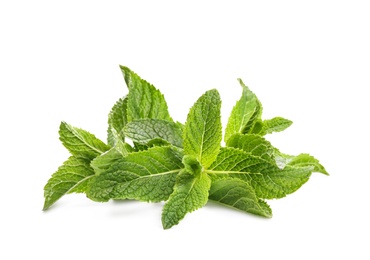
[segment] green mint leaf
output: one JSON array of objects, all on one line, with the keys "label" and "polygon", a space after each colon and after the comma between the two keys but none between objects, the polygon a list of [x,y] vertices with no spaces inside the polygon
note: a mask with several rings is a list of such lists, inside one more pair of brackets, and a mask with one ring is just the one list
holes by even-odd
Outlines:
[{"label": "green mint leaf", "polygon": [[134,199],[144,201],[160,202],[167,199],[172,192],[176,177],[179,171],[183,168],[182,159],[182,154],[180,150],[169,146],[155,147],[144,151],[132,153],[116,161],[109,167],[98,175],[94,179],[87,193],[88,197],[96,201],[107,201],[110,199]]},{"label": "green mint leaf", "polygon": [[208,200],[209,190],[211,185],[211,181],[207,174],[201,173],[196,175],[183,170],[177,175],[176,182],[173,193],[170,196],[163,208],[162,217],[162,224],[164,229],[168,229],[177,224],[184,218],[186,214],[202,207],[206,204]]},{"label": "green mint leaf", "polygon": [[275,163],[275,157],[274,159],[275,150],[271,143],[262,137],[258,135],[250,134],[245,134],[247,135],[237,133],[230,136],[227,142],[227,146],[230,147],[238,148],[251,155],[259,156],[265,160],[270,163]]},{"label": "green mint leaf", "polygon": [[135,120],[130,122],[125,126],[124,131],[125,135],[131,139],[135,142],[141,144],[148,144],[151,140],[156,139],[161,139],[175,146],[182,148],[182,130],[179,125],[173,122],[159,119],[141,119],[139,120]]},{"label": "green mint leaf", "polygon": [[99,174],[103,172],[109,168],[114,162],[118,161],[129,154],[129,153],[133,152],[133,148],[129,145],[125,143],[120,140],[115,140],[117,141],[116,145],[106,152],[97,157],[91,162],[91,166],[94,170],[96,174]]},{"label": "green mint leaf", "polygon": [[91,160],[103,153],[107,151],[110,147],[105,144],[100,140],[96,138],[93,134],[79,128],[74,127],[64,122],[62,122],[60,126],[59,135],[60,135],[60,139],[65,147],[68,149],[71,154],[79,157],[83,157]]},{"label": "green mint leaf", "polygon": [[189,114],[188,114],[183,133],[183,138],[184,154],[195,156],[205,169],[216,159],[220,146],[222,135],[220,112],[221,102],[219,94],[217,90],[209,90],[199,98],[190,110]]},{"label": "green mint leaf", "polygon": [[319,160],[312,156],[308,154],[304,153],[297,155],[299,156],[294,156],[281,153],[281,152],[276,149],[274,150],[275,154],[275,157],[276,161],[280,168],[282,168],[286,166],[284,165],[288,165],[296,167],[306,167],[310,166],[314,167],[312,171],[322,173],[326,175],[329,175],[324,166],[320,164]]},{"label": "green mint leaf", "polygon": [[233,108],[231,113],[226,127],[224,140],[227,142],[230,136],[236,133],[248,133],[252,132],[254,126],[258,120],[261,116],[262,110],[262,106],[260,102],[254,93],[243,83],[241,79],[238,80],[243,89],[242,96]]},{"label": "green mint leaf", "polygon": [[256,156],[238,149],[231,147],[222,147],[216,159],[209,168],[203,171],[210,174],[225,175],[233,174],[233,176],[246,175],[254,174],[256,175],[271,171],[274,171],[277,167],[273,164],[269,163],[264,159],[260,156]]},{"label": "green mint leaf", "polygon": [[140,78],[138,75],[128,68],[124,66],[120,66],[122,72],[124,76],[124,78],[129,90],[127,108],[127,117],[129,122],[133,120],[149,118],[156,119],[161,119],[165,120],[172,121],[172,119],[169,114],[167,104],[162,93],[152,85],[146,81]]},{"label": "green mint leaf", "polygon": [[228,176],[241,179],[250,184],[255,190],[257,197],[265,199],[282,198],[300,188],[309,178],[313,170],[313,166],[299,168],[287,165],[282,169],[278,168],[276,164],[267,161],[260,156],[256,156],[238,149],[230,147],[222,148],[216,160],[206,172],[212,174]]},{"label": "green mint leaf", "polygon": [[124,136],[123,129],[124,127],[127,123],[127,97],[123,98],[120,98],[115,104],[111,110],[108,116],[108,143],[110,146],[114,146],[118,140],[124,141]]},{"label": "green mint leaf", "polygon": [[64,195],[69,193],[76,192],[85,192],[87,188],[92,177],[94,177],[94,172],[90,165],[90,160],[83,158],[78,158],[72,155],[68,160],[64,162],[52,176],[48,181],[44,188],[44,195],[45,199],[43,211],[47,209],[59,199]]},{"label": "green mint leaf", "polygon": [[289,194],[293,193],[300,188],[303,184],[307,182],[313,170],[313,167],[301,167],[299,168],[287,165],[284,169],[275,169],[275,171],[271,171],[265,172],[261,174],[247,174],[237,175],[233,174],[230,176],[238,178],[250,183],[253,188],[255,189],[256,193],[259,198],[267,199],[282,198]]},{"label": "green mint leaf", "polygon": [[259,199],[256,195],[254,190],[248,183],[236,178],[224,178],[222,179],[213,180],[211,186],[209,193],[209,199],[230,207],[254,214],[270,218],[272,216],[272,212],[270,208],[267,203]]},{"label": "green mint leaf", "polygon": [[280,132],[286,129],[290,126],[291,126],[293,122],[287,119],[280,117],[275,117],[273,118],[268,120],[264,120],[263,123],[262,131],[261,131],[263,135],[268,134],[270,134],[274,132]]}]

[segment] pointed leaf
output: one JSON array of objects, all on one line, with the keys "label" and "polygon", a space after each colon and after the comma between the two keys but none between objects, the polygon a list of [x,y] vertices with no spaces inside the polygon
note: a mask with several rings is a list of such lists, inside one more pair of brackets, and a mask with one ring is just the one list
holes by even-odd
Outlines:
[{"label": "pointed leaf", "polygon": [[209,192],[209,199],[230,207],[254,214],[263,216],[268,218],[272,217],[272,212],[269,206],[263,201],[257,198],[254,190],[248,183],[236,178],[225,178],[212,181],[211,188]]},{"label": "pointed leaf", "polygon": [[48,209],[48,208],[64,195],[69,193],[76,192],[85,192],[90,181],[93,176],[94,178],[94,172],[90,165],[90,161],[86,159],[82,158],[78,158],[72,155],[68,160],[64,162],[52,176],[48,181],[44,188],[44,198],[45,196],[44,210]]},{"label": "pointed leaf", "polygon": [[306,167],[310,166],[314,167],[313,170],[314,172],[318,172],[322,173],[326,175],[329,175],[324,166],[320,164],[319,160],[318,160],[314,157],[308,154],[304,153],[297,155],[299,156],[294,156],[281,153],[279,150],[275,149],[274,151],[277,164],[282,168],[286,165],[288,165],[296,167]]},{"label": "pointed leaf", "polygon": [[291,126],[293,122],[287,119],[280,117],[276,117],[268,120],[264,120],[263,123],[262,135],[274,133],[272,132],[280,132],[286,129],[290,126]]},{"label": "pointed leaf", "polygon": [[238,149],[231,147],[222,147],[216,159],[210,167],[205,172],[210,174],[225,175],[234,174],[235,176],[239,175],[260,174],[272,171],[274,171],[277,167],[273,164],[268,163],[267,161],[260,156],[256,156]]},{"label": "pointed leaf", "polygon": [[125,135],[131,139],[135,142],[141,144],[148,144],[148,142],[154,139],[161,139],[165,141],[178,147],[182,148],[182,130],[179,125],[173,122],[159,119],[141,119],[129,122],[124,129]]},{"label": "pointed leaf", "polygon": [[231,136],[230,137],[227,142],[227,146],[241,149],[245,152],[252,155],[259,156],[265,160],[270,163],[275,163],[274,153],[275,153],[274,147],[267,140],[262,137],[258,135],[250,134],[245,134],[247,135],[237,133]]},{"label": "pointed leaf", "polygon": [[230,136],[236,133],[248,133],[254,126],[256,122],[260,117],[262,112],[262,106],[255,94],[243,83],[241,79],[238,80],[243,89],[242,96],[233,108],[228,121],[225,132],[225,137],[224,139],[226,143]]},{"label": "pointed leaf", "polygon": [[[124,136],[123,129],[124,127],[127,123],[127,97],[123,98],[120,98],[115,104],[110,112],[108,116],[108,143],[110,146],[114,146],[118,139],[122,141],[125,141]],[[115,132],[112,131],[114,130]]]},{"label": "pointed leaf", "polygon": [[289,194],[293,193],[300,188],[303,184],[307,182],[313,170],[313,167],[306,167],[298,168],[287,165],[284,169],[277,169],[273,171],[266,172],[262,174],[245,174],[237,175],[233,174],[230,176],[238,178],[250,183],[255,190],[258,197],[266,199],[282,198]]},{"label": "pointed leaf", "polygon": [[268,162],[261,157],[249,154],[241,150],[229,147],[222,148],[216,160],[206,172],[212,174],[228,176],[241,179],[249,183],[253,187],[256,192],[257,197],[267,199],[280,198],[284,197],[288,194],[292,193],[302,186],[309,178],[313,170],[313,166],[300,168],[287,165],[282,169],[278,168],[276,164]]},{"label": "pointed leaf", "polygon": [[173,192],[166,203],[163,208],[162,217],[162,224],[164,229],[168,229],[177,224],[184,218],[186,214],[204,206],[208,200],[208,192],[211,185],[211,181],[207,174],[201,173],[197,175],[190,173],[184,170],[177,176],[175,187]]},{"label": "pointed leaf", "polygon": [[183,134],[183,139],[184,153],[187,155],[191,155],[195,156],[205,169],[215,160],[215,159],[220,148],[220,144],[222,136],[220,113],[221,102],[219,94],[216,89],[208,91],[199,98],[191,109],[188,115]]},{"label": "pointed leaf", "polygon": [[162,93],[152,85],[146,81],[140,78],[138,75],[128,68],[124,66],[120,66],[122,72],[124,76],[124,78],[129,90],[127,108],[127,117],[129,122],[133,120],[140,119],[150,118],[155,119],[162,119],[172,121],[172,120],[169,114],[167,104]]},{"label": "pointed leaf", "polygon": [[140,152],[131,153],[115,162],[109,167],[98,175],[91,184],[91,186],[88,192],[88,197],[97,201],[107,201],[110,199],[135,199],[145,201],[151,201],[156,202],[168,199],[173,190],[176,176],[183,167],[182,161],[182,154],[177,148],[166,146],[168,147],[156,147]]},{"label": "pointed leaf", "polygon": [[96,138],[93,134],[79,128],[74,127],[64,122],[62,122],[60,126],[59,135],[60,133],[60,139],[65,147],[68,149],[71,154],[79,157],[83,157],[90,160],[110,149],[110,147],[105,144],[100,140]]}]

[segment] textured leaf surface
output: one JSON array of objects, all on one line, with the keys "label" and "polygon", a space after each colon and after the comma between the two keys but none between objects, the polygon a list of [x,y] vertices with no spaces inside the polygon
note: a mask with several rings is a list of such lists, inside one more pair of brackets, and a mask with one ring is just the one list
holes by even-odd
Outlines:
[{"label": "textured leaf surface", "polygon": [[88,197],[97,201],[107,201],[110,199],[135,199],[145,201],[151,201],[156,202],[168,199],[173,190],[176,176],[183,167],[182,161],[182,154],[177,148],[168,147],[155,147],[144,151],[132,153],[115,162],[105,171],[100,173],[94,180],[88,193]]},{"label": "textured leaf surface", "polygon": [[113,107],[108,116],[108,143],[110,146],[114,146],[118,140],[124,141],[124,136],[123,129],[124,127],[127,123],[127,99],[126,97],[118,100]]},{"label": "textured leaf surface", "polygon": [[60,135],[60,139],[65,147],[68,149],[71,154],[79,157],[83,157],[91,160],[110,149],[110,147],[105,144],[100,140],[90,133],[86,131],[79,128],[74,127],[64,122],[62,122],[60,126],[59,135]]},{"label": "textured leaf surface", "polygon": [[183,138],[184,154],[195,156],[205,169],[216,159],[220,146],[222,135],[220,112],[221,102],[219,94],[216,89],[208,91],[199,98],[191,109],[188,115],[183,134]]},{"label": "textured leaf surface", "polygon": [[134,150],[126,143],[124,143],[120,140],[117,140],[116,145],[113,147],[108,151],[104,153],[92,160],[91,165],[97,175],[104,171],[108,169],[114,162],[118,161],[123,157],[127,155]]},{"label": "textured leaf surface", "polygon": [[44,206],[44,210],[48,209],[48,208],[64,195],[68,193],[75,192],[85,192],[90,181],[93,176],[94,178],[94,172],[90,165],[90,161],[86,159],[82,158],[78,158],[72,155],[68,160],[64,162],[52,176],[48,181],[44,188],[44,195],[45,199]]},{"label": "textured leaf surface", "polygon": [[204,172],[215,174],[233,174],[237,175],[260,174],[275,170],[276,166],[272,164],[268,163],[260,156],[256,156],[238,149],[231,147],[222,147],[214,163]]},{"label": "textured leaf surface", "polygon": [[258,135],[250,134],[245,134],[238,134],[231,135],[227,142],[227,146],[241,149],[245,152],[252,155],[259,156],[263,159],[270,163],[275,163],[274,155],[275,151],[274,147],[267,140],[262,137]]},{"label": "textured leaf surface", "polygon": [[212,181],[211,188],[209,192],[209,199],[230,207],[254,214],[259,215],[266,217],[272,217],[272,212],[269,206],[262,200],[258,199],[253,188],[247,183],[239,179],[233,178],[225,178]]},{"label": "textured leaf surface", "polygon": [[186,171],[182,171],[177,177],[176,184],[173,192],[166,203],[163,208],[162,217],[162,224],[165,230],[173,226],[178,224],[180,220],[184,218],[186,214],[202,207],[207,203],[208,199],[209,190],[211,185],[211,181],[207,174],[202,173],[197,175],[190,173]]},{"label": "textured leaf surface", "polygon": [[124,66],[120,66],[122,72],[124,76],[124,78],[129,90],[127,108],[127,117],[129,122],[133,120],[149,118],[156,119],[162,119],[172,121],[172,120],[169,114],[167,104],[161,92],[152,85],[146,81],[140,78],[138,75],[128,68]]},{"label": "textured leaf surface", "polygon": [[288,165],[296,167],[305,167],[312,166],[314,172],[318,172],[322,173],[326,175],[329,175],[324,166],[320,164],[319,160],[312,156],[308,154],[304,153],[297,155],[299,156],[294,156],[281,153],[281,152],[276,149],[274,151],[277,164],[282,168],[286,165]]},{"label": "textured leaf surface", "polygon": [[313,170],[312,166],[300,168],[286,165],[284,169],[278,168],[276,164],[268,162],[261,157],[249,154],[241,150],[229,147],[222,148],[216,160],[206,172],[209,173],[219,175],[224,175],[241,179],[249,183],[256,192],[257,197],[267,199],[280,198],[284,197],[288,194],[292,193],[302,186],[309,178]]},{"label": "textured leaf surface", "polygon": [[306,167],[298,168],[287,165],[283,170],[278,168],[273,171],[264,172],[263,174],[254,174],[230,175],[233,177],[239,178],[250,183],[255,190],[258,197],[266,199],[282,198],[289,194],[293,193],[300,188],[303,184],[307,182],[313,170],[313,167]]},{"label": "textured leaf surface", "polygon": [[240,83],[243,89],[242,95],[233,108],[228,121],[225,132],[225,137],[224,139],[226,143],[230,136],[236,133],[248,133],[254,126],[257,120],[260,116],[262,112],[262,107],[258,99],[254,93],[239,79],[239,83]]},{"label": "textured leaf surface", "polygon": [[172,121],[168,121],[159,119],[143,119],[139,120],[134,120],[127,124],[124,130],[126,136],[136,142],[140,144],[148,144],[151,140],[156,139],[161,139],[169,143],[182,148],[182,130],[180,126]]},{"label": "textured leaf surface", "polygon": [[275,132],[280,132],[286,129],[290,126],[291,126],[293,122],[287,119],[280,117],[276,117],[271,119],[263,121],[263,125],[262,134],[269,134]]}]

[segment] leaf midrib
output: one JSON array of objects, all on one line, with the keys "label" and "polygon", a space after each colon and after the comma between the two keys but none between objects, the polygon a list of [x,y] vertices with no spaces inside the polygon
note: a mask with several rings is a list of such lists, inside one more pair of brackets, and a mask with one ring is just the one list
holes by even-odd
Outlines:
[{"label": "leaf midrib", "polygon": [[101,150],[91,145],[87,142],[84,139],[76,130],[68,126],[69,130],[82,142],[87,146],[93,150],[99,153],[100,154],[104,153],[106,151],[101,151]]}]

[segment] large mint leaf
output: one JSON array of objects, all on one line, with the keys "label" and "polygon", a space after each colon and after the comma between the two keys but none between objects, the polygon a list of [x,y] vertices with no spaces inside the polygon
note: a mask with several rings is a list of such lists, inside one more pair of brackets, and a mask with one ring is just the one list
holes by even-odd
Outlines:
[{"label": "large mint leaf", "polygon": [[270,208],[267,203],[261,200],[257,197],[253,188],[246,182],[239,179],[233,178],[224,178],[222,179],[217,179],[212,181],[211,188],[209,192],[209,199],[228,206],[247,212],[266,217],[272,217],[272,212]]},{"label": "large mint leaf", "polygon": [[282,169],[278,168],[276,164],[268,162],[260,156],[256,156],[238,149],[230,147],[222,148],[215,162],[205,172],[219,176],[228,176],[241,179],[249,183],[253,187],[256,192],[257,197],[267,199],[280,198],[284,197],[288,194],[292,193],[302,186],[309,179],[314,167],[296,167],[287,165]]},{"label": "large mint leaf", "polygon": [[94,176],[94,172],[90,165],[90,160],[83,158],[78,158],[72,155],[68,160],[64,162],[52,176],[48,181],[44,188],[44,194],[45,200],[43,209],[46,210],[59,199],[64,195],[69,193],[76,192],[86,192],[89,183]]},{"label": "large mint leaf", "polygon": [[133,141],[142,145],[147,145],[151,140],[156,139],[160,139],[165,141],[178,147],[182,148],[182,128],[176,123],[169,121],[158,119],[142,119],[129,122],[126,126],[124,130],[126,136],[133,140]]},{"label": "large mint leaf", "polygon": [[224,139],[226,143],[232,134],[239,133],[253,133],[258,131],[254,129],[256,124],[261,116],[262,110],[262,106],[260,102],[254,93],[243,83],[241,79],[238,80],[243,89],[242,96],[233,108],[231,113],[226,127]]},{"label": "large mint leaf", "polygon": [[290,120],[280,117],[274,117],[274,118],[266,120],[263,121],[263,125],[261,133],[262,135],[274,133],[272,132],[280,132],[286,129],[290,126],[291,126],[293,122]]},{"label": "large mint leaf", "polygon": [[172,120],[169,114],[167,104],[161,92],[152,85],[146,81],[140,78],[138,75],[128,68],[124,66],[120,66],[122,72],[124,76],[124,78],[129,90],[127,108],[127,117],[129,122],[133,120],[149,118],[157,119],[161,119],[165,120],[172,121]]},{"label": "large mint leaf", "polygon": [[208,193],[211,185],[211,181],[207,174],[202,173],[198,174],[189,173],[185,169],[178,174],[175,186],[173,192],[166,203],[163,208],[162,217],[162,224],[164,229],[168,229],[177,224],[184,218],[186,214],[204,206],[208,200]]},{"label": "large mint leaf", "polygon": [[127,124],[127,97],[123,98],[120,98],[115,104],[111,110],[108,116],[108,143],[110,146],[114,146],[118,140],[125,141],[124,136],[125,138],[123,131],[124,126]]},{"label": "large mint leaf", "polygon": [[230,176],[238,178],[250,183],[255,190],[258,197],[266,199],[282,198],[289,194],[293,193],[300,188],[303,184],[307,182],[313,170],[313,167],[300,167],[300,168],[287,165],[283,170],[278,168],[274,171],[270,171],[259,174],[242,174],[238,175],[232,174]]},{"label": "large mint leaf", "polygon": [[156,202],[166,200],[172,192],[176,177],[179,171],[183,168],[182,159],[182,154],[179,149],[167,146],[155,147],[144,151],[132,153],[116,161],[109,167],[98,175],[91,184],[87,194],[89,198],[98,201],[107,201],[110,199],[135,199],[145,201],[151,201]]},{"label": "large mint leaf", "polygon": [[245,134],[247,135],[237,133],[230,136],[227,142],[227,146],[241,149],[245,152],[252,155],[259,156],[265,160],[270,163],[275,163],[275,159],[274,156],[275,150],[271,143],[262,137],[258,135],[252,134]]},{"label": "large mint leaf", "polygon": [[183,138],[184,154],[195,156],[202,165],[203,167],[207,168],[216,158],[219,150],[222,137],[221,121],[220,116],[220,110],[221,102],[219,94],[216,89],[208,91],[199,98],[190,110],[183,132]]},{"label": "large mint leaf", "polygon": [[83,157],[91,160],[108,150],[110,147],[105,144],[100,140],[96,138],[93,134],[79,128],[74,127],[64,122],[62,122],[60,126],[59,135],[60,135],[60,139],[65,147],[68,149],[71,154],[79,157]]}]

